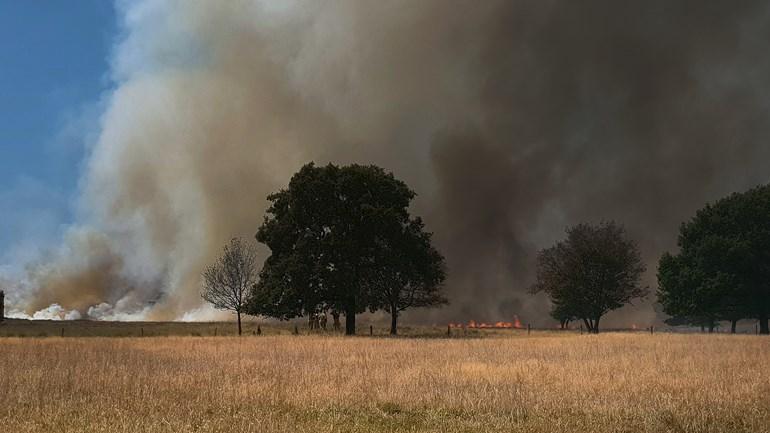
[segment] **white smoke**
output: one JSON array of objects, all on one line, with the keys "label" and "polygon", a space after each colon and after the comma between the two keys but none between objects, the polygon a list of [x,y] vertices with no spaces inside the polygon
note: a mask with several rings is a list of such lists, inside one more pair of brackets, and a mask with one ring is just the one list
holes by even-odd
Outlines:
[{"label": "white smoke", "polygon": [[214,308],[211,305],[207,304],[183,313],[177,320],[184,322],[205,321],[218,321],[233,315],[226,315],[221,311]]},{"label": "white smoke", "polygon": [[57,321],[62,320],[78,320],[82,318],[80,312],[76,310],[67,310],[60,305],[55,303],[45,308],[35,312],[31,316],[21,311],[13,309],[5,315],[9,318],[35,320],[53,320]]}]

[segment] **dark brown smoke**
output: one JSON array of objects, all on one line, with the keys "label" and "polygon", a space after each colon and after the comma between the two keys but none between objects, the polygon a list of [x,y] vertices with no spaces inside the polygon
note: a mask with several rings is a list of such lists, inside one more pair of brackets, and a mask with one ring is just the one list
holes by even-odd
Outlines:
[{"label": "dark brown smoke", "polygon": [[[177,318],[199,306],[198,288],[201,269],[231,236],[253,236],[265,209],[265,195],[286,184],[291,174],[307,160],[380,164],[408,182],[419,194],[413,210],[425,218],[448,262],[450,307],[411,320],[509,320],[515,314],[536,324],[547,324],[545,300],[525,294],[532,281],[535,251],[561,238],[566,225],[613,219],[625,224],[648,260],[648,283],[654,285],[655,260],[674,245],[678,225],[708,200],[770,180],[770,112],[768,108],[770,21],[768,5],[758,1],[539,2],[426,0],[422,1],[341,1],[317,3],[215,2],[138,2],[123,10],[125,32],[113,61],[116,88],[84,176],[84,200],[89,216],[82,224],[107,238],[119,278],[99,283],[101,296],[112,305],[130,292],[138,311],[152,299],[151,317]],[[649,302],[632,310],[634,320],[649,323],[656,317]],[[72,292],[63,281],[54,285],[43,304]]]},{"label": "dark brown smoke", "polygon": [[[472,77],[482,82],[475,97],[481,114],[472,129],[435,136],[432,145],[433,165],[441,186],[437,210],[452,216],[438,217],[444,230],[436,230],[449,254],[450,266],[462,306],[487,305],[487,315],[507,315],[535,301],[521,291],[532,279],[533,252],[561,236],[564,225],[612,218],[625,224],[641,246],[649,264],[648,284],[654,285],[655,262],[663,250],[673,248],[678,224],[709,199],[770,180],[770,172],[764,163],[770,155],[766,109],[767,81],[758,77],[769,69],[760,51],[770,43],[767,24],[768,10],[763,3],[697,2],[649,2],[634,4],[606,2],[501,3],[483,29]],[[650,307],[637,312],[640,320],[650,323],[653,313]],[[533,308],[526,308],[521,314],[530,318]]]}]

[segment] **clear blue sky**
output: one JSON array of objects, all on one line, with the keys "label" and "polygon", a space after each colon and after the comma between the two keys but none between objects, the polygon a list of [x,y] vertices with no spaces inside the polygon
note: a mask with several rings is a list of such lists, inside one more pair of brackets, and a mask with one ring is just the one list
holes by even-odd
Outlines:
[{"label": "clear blue sky", "polygon": [[[19,249],[29,252],[35,243],[57,236],[63,226],[72,220],[73,201],[76,196],[79,168],[84,152],[85,130],[96,127],[97,104],[111,85],[108,73],[110,49],[116,38],[116,21],[113,3],[107,0],[32,0],[0,0],[0,266],[10,260],[9,254],[24,254]],[[52,245],[59,239],[50,239]]]}]

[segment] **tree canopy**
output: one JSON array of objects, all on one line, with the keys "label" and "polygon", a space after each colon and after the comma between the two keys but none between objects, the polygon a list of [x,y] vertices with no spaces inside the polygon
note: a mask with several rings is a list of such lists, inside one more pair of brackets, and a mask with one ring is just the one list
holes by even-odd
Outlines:
[{"label": "tree canopy", "polygon": [[674,316],[676,321],[713,328],[717,321],[727,320],[732,322],[734,332],[736,321],[745,318],[755,318],[760,320],[760,333],[768,335],[768,316],[770,312],[770,186],[761,186],[742,193],[735,193],[703,208],[689,221],[681,225],[678,241],[679,254],[664,253],[660,260],[658,271],[658,298],[666,313]]},{"label": "tree canopy", "polygon": [[352,165],[341,167],[331,164],[321,167],[309,163],[291,178],[288,188],[267,197],[271,204],[255,238],[270,248],[271,254],[265,261],[258,283],[249,303],[250,313],[285,319],[329,311],[345,313],[347,334],[355,334],[355,314],[386,307],[386,292],[397,293],[396,303],[387,303],[387,308],[396,304],[396,311],[411,307],[436,305],[445,301],[437,294],[444,277],[443,258],[430,245],[430,235],[424,232],[422,221],[409,215],[408,206],[416,194],[404,183],[377,166]]},{"label": "tree canopy", "polygon": [[640,285],[641,276],[645,270],[636,243],[627,237],[623,227],[613,222],[608,222],[594,226],[587,224],[579,224],[566,230],[567,238],[551,247],[540,251],[537,257],[537,282],[530,290],[535,293],[544,292],[549,296],[553,304],[552,314],[561,321],[576,318],[583,321],[590,332],[598,333],[600,319],[605,314],[647,294],[647,288]]},{"label": "tree canopy", "polygon": [[374,269],[373,277],[367,283],[372,285],[370,291],[373,295],[372,303],[382,308],[391,315],[391,323],[390,334],[397,335],[397,321],[401,312],[411,307],[428,307],[442,305],[448,302],[441,292],[442,284],[446,276],[444,258],[431,244],[431,234],[424,231],[424,225],[421,219],[417,218],[402,227],[396,227],[394,232],[388,234],[386,240],[378,250],[380,266]]}]

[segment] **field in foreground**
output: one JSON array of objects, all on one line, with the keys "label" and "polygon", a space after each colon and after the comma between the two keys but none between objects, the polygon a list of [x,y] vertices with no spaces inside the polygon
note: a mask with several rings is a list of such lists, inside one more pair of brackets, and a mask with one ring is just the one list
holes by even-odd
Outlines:
[{"label": "field in foreground", "polygon": [[86,338],[0,338],[0,429],[4,432],[334,432],[339,431],[528,432],[770,432],[770,339],[755,336],[638,334],[562,335],[535,332],[506,337],[451,339],[403,339],[321,336]]}]

